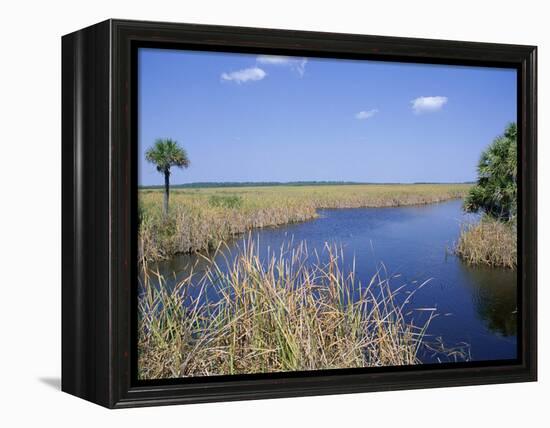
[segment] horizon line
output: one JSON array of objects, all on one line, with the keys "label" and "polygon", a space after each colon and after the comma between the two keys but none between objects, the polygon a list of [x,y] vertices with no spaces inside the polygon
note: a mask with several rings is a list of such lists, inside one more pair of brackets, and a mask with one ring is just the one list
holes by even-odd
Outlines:
[{"label": "horizon line", "polygon": [[[372,184],[455,184],[472,184],[476,182],[475,180],[467,181],[419,181],[409,182],[397,181],[393,182],[362,181],[332,180],[296,180],[292,181],[204,181],[170,184],[170,187],[177,187],[207,185],[213,186],[218,185],[278,185],[301,184],[347,184],[351,185]],[[164,184],[138,184],[138,187],[164,187]]]}]

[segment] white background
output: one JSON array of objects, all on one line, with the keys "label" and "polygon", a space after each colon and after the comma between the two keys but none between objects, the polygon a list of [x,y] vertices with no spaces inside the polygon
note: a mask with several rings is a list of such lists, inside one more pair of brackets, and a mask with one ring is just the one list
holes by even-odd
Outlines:
[{"label": "white background", "polygon": [[[1,3],[0,104],[0,250],[0,425],[7,427],[39,424],[82,427],[118,424],[134,427],[193,426],[249,426],[308,427],[395,426],[496,427],[541,426],[548,421],[550,386],[546,361],[549,349],[548,330],[548,259],[549,199],[545,190],[549,184],[550,172],[543,167],[548,164],[550,57],[550,33],[543,1],[472,1],[468,0],[442,1],[314,1],[284,0],[166,1],[161,0],[103,1],[5,1]],[[539,45],[539,263],[539,315],[540,369],[538,383],[363,394],[110,411],[60,392],[60,217],[61,213],[60,178],[60,36],[110,17],[151,20],[248,26]]]}]

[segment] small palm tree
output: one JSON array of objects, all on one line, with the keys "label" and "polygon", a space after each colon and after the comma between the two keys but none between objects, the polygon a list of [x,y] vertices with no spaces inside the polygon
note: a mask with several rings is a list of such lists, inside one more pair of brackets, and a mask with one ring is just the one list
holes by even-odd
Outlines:
[{"label": "small palm tree", "polygon": [[146,160],[156,165],[157,171],[164,174],[165,181],[164,204],[164,211],[165,217],[168,213],[169,199],[169,185],[170,169],[174,166],[182,168],[186,168],[189,167],[190,163],[187,153],[183,148],[178,145],[177,141],[168,138],[164,139],[155,139],[154,145],[148,149],[145,155]]}]

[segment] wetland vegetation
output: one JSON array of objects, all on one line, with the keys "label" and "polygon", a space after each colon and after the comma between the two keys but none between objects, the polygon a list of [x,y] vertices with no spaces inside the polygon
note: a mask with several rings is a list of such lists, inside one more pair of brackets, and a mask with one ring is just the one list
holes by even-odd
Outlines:
[{"label": "wetland vegetation", "polygon": [[[139,302],[139,376],[145,379],[234,374],[408,365],[421,364],[420,354],[427,352],[437,353],[448,361],[464,361],[468,356],[463,348],[445,349],[442,344],[433,338],[426,340],[426,333],[432,319],[437,316],[434,308],[413,306],[411,302],[414,294],[426,284],[393,288],[384,271],[379,271],[366,284],[357,279],[354,270],[344,268],[342,250],[337,247],[325,246],[325,258],[309,250],[305,242],[283,248],[262,259],[258,250],[258,243],[246,238],[240,253],[233,261],[222,267],[208,258],[209,269],[201,273],[191,273],[172,287],[151,285],[148,271],[142,276],[144,293]],[[157,272],[157,278],[162,285],[164,280]]]},{"label": "wetland vegetation", "polygon": [[483,218],[477,224],[467,225],[462,232],[456,250],[460,257],[472,264],[485,264],[491,266],[501,266],[506,268],[515,269],[517,265],[517,127],[515,123],[511,123],[506,128],[503,134],[497,137],[481,155],[477,166],[478,178],[477,183],[469,190],[464,203],[465,210],[471,212],[483,212]]},{"label": "wetland vegetation", "polygon": [[138,378],[147,380],[189,377],[430,364],[446,362],[511,360],[518,356],[517,324],[517,128],[512,123],[490,144],[506,123],[517,117],[517,73],[511,69],[397,63],[139,48],[138,53],[138,140],[137,243],[138,271],[137,300]]},{"label": "wetland vegetation", "polygon": [[221,243],[255,228],[278,226],[314,219],[319,209],[344,208],[393,207],[428,204],[464,197],[470,188],[469,184],[350,184],[346,185],[293,185],[176,189],[172,190],[170,195],[172,206],[168,216],[163,215],[163,202],[165,193],[158,189],[139,189],[139,258],[151,261],[169,258],[176,254],[192,252],[215,248]]}]

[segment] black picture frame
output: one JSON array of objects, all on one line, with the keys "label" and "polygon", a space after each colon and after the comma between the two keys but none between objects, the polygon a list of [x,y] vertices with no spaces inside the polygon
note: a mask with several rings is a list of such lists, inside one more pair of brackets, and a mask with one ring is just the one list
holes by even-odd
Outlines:
[{"label": "black picture frame", "polygon": [[[62,391],[110,408],[301,396],[500,383],[537,381],[537,104],[537,47],[513,45],[219,26],[112,20],[108,20],[62,37]],[[139,382],[136,378],[135,322],[136,318],[136,207],[137,185],[136,125],[137,117],[135,62],[137,46],[157,46],[198,50],[379,60],[422,63],[508,67],[518,70],[518,194],[518,337],[519,357],[517,361],[469,363],[447,365],[288,373],[151,382]]]}]

